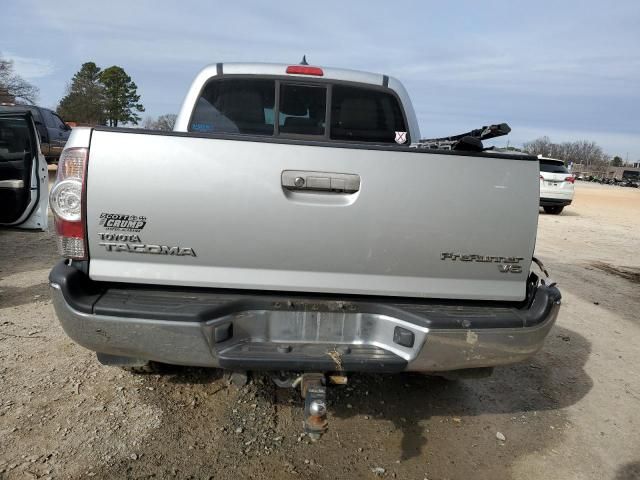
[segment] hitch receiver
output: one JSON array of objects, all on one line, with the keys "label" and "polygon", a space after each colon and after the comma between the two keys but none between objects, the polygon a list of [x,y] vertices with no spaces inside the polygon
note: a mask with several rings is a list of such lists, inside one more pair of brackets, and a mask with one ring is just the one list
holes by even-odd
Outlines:
[{"label": "hitch receiver", "polygon": [[326,384],[324,375],[319,373],[306,373],[302,375],[301,388],[301,394],[305,400],[304,415],[304,431],[310,437],[312,441],[318,440],[322,434],[326,432],[328,428],[326,398]]}]

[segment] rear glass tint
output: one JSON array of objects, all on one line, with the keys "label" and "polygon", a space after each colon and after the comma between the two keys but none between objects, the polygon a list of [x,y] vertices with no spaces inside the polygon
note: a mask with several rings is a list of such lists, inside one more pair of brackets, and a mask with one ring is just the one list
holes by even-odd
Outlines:
[{"label": "rear glass tint", "polygon": [[285,134],[318,135],[324,135],[325,131],[326,103],[326,88],[317,86],[309,86],[286,84],[282,84],[280,88],[279,119],[279,132]]},{"label": "rear glass tint", "polygon": [[230,79],[228,80],[217,80],[209,82],[197,102],[194,111],[189,127],[189,131],[208,133],[235,133],[261,135],[273,135],[274,121],[275,82],[271,80],[251,79]]},{"label": "rear glass tint", "polygon": [[[204,88],[196,103],[187,131],[203,133],[232,133],[254,135],[299,135],[323,137],[341,141],[351,141],[363,143],[394,144],[397,137],[403,140],[399,143],[410,143],[402,110],[396,97],[387,91],[357,86],[335,85],[330,86],[331,99],[327,96],[328,86],[267,79],[235,78],[212,79]],[[327,103],[331,100],[331,126],[327,118]],[[276,95],[279,99],[279,104],[275,105]]]},{"label": "rear glass tint", "polygon": [[[332,90],[331,123],[330,135],[331,139],[365,142],[386,143],[395,143],[396,132],[406,132],[407,130],[400,106],[396,98],[391,93],[348,86],[335,85]],[[409,143],[408,137],[405,142]]]},{"label": "rear glass tint", "polygon": [[540,171],[544,172],[553,173],[569,173],[566,167],[562,163],[550,161],[540,160]]}]

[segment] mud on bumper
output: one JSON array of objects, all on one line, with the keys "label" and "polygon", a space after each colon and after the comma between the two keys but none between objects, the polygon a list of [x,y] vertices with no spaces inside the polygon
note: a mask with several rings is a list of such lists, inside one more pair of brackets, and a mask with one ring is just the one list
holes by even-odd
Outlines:
[{"label": "mud on bumper", "polygon": [[197,289],[146,285],[108,284],[93,281],[82,271],[61,261],[49,274],[54,307],[65,332],[77,343],[99,353],[180,365],[204,366],[243,370],[338,371],[412,371],[433,372],[511,364],[527,358],[540,349],[558,314],[561,297],[557,287],[530,283],[528,300],[517,304],[498,302],[459,301],[386,297],[342,296],[214,289]]}]

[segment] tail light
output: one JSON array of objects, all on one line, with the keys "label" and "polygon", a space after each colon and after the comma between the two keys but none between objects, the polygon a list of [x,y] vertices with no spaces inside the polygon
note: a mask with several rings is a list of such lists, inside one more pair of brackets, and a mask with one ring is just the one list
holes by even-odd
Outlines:
[{"label": "tail light", "polygon": [[296,74],[316,76],[323,76],[324,74],[323,70],[319,67],[315,67],[302,65],[293,65],[287,67],[286,72],[288,74]]},{"label": "tail light", "polygon": [[575,177],[573,176],[569,176],[565,178],[564,181],[568,182],[573,184],[575,181]]},{"label": "tail light", "polygon": [[88,152],[87,148],[69,148],[64,150],[60,156],[56,181],[50,193],[50,206],[54,216],[59,255],[72,259],[86,259],[85,228],[85,223],[83,203]]},{"label": "tail light", "polygon": [[544,180],[544,178],[541,174],[539,178],[541,179],[539,180]]}]

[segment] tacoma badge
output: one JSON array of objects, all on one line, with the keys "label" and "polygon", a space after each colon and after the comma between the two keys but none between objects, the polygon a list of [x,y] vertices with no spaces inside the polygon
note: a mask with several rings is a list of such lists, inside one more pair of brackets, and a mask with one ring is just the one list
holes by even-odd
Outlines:
[{"label": "tacoma badge", "polygon": [[164,255],[185,256],[191,256],[195,257],[196,255],[193,249],[189,247],[168,246],[162,245],[136,244],[109,242],[100,242],[100,245],[105,247],[107,251],[154,254]]}]

